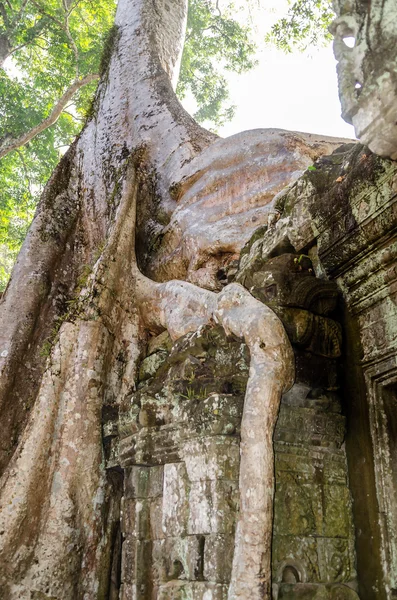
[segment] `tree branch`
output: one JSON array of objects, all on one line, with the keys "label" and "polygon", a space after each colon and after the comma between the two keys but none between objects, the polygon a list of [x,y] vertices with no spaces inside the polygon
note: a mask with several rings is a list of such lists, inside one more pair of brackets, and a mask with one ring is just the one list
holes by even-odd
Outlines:
[{"label": "tree branch", "polygon": [[37,2],[35,0],[31,0],[31,2],[37,9],[41,14],[49,18],[64,30],[64,23],[60,20],[49,13]]},{"label": "tree branch", "polygon": [[20,21],[23,15],[23,14],[28,2],[28,0],[23,0],[20,9],[15,15],[12,21],[11,26],[11,30],[15,30],[16,27]]},{"label": "tree branch", "polygon": [[[77,116],[70,112],[65,109],[63,112],[63,113],[68,115],[73,118],[73,119],[77,121],[84,122],[84,118],[80,117]],[[59,146],[62,147],[64,146]]]},{"label": "tree branch", "polygon": [[3,20],[7,31],[9,28],[9,21],[7,13],[3,2],[0,2],[0,13],[3,18]]},{"label": "tree branch", "polygon": [[72,35],[71,34],[69,27],[69,15],[66,15],[65,19],[64,30],[65,33],[69,41],[70,45],[75,57],[75,72],[77,78],[79,75],[79,52],[76,44]]},{"label": "tree branch", "polygon": [[29,131],[14,139],[6,138],[0,146],[0,159],[12,151],[24,145],[40,133],[55,123],[63,111],[69,101],[79,89],[95,80],[99,79],[99,74],[89,74],[82,78],[75,81],[66,91],[58,101],[52,110],[49,116]]},{"label": "tree branch", "polygon": [[17,51],[27,46],[30,42],[26,42],[20,45],[10,49],[9,53],[6,58],[7,58]]},{"label": "tree branch", "polygon": [[71,13],[77,4],[69,10],[67,4],[65,0],[63,0],[62,5],[63,9],[65,13],[65,17],[64,21],[62,21],[56,17],[50,14],[35,0],[31,0],[32,3],[42,15],[44,15],[50,19],[57,24],[62,30],[65,34],[68,39],[70,47],[75,57],[75,73],[77,78],[79,75],[79,52],[77,46],[73,37],[70,31],[69,24],[69,17]]}]

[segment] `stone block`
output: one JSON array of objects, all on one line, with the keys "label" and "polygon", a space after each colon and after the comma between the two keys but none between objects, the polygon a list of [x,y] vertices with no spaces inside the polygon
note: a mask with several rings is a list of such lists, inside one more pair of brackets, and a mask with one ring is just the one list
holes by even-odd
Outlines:
[{"label": "stone block", "polygon": [[162,539],[165,537],[162,525],[163,525],[163,497],[157,497],[149,499],[149,510],[150,532],[150,536],[152,540]]},{"label": "stone block", "polygon": [[187,536],[176,538],[168,538],[164,540],[156,540],[153,544],[153,580],[157,586],[171,580],[194,581],[201,581],[203,577],[204,553],[205,543],[204,536]]},{"label": "stone block", "polygon": [[152,579],[155,586],[159,585],[168,581],[167,570],[167,563],[166,542],[164,538],[160,540],[153,540],[152,563]]},{"label": "stone block", "polygon": [[280,478],[280,474],[284,471],[289,472],[296,472],[305,475],[308,481],[312,481],[315,473],[315,468],[308,452],[305,456],[301,456],[297,453],[293,451],[293,446],[287,446],[288,453],[281,443],[275,443],[275,455],[276,479]]},{"label": "stone block", "polygon": [[127,535],[124,540],[122,546],[122,559],[121,576],[121,580],[125,586],[132,585],[135,580],[136,561],[137,547],[137,541],[132,535]]},{"label": "stone block", "polygon": [[339,448],[344,441],[345,433],[345,418],[341,415],[334,413],[324,413],[315,409],[300,407],[284,406],[280,407],[280,412],[274,437],[275,441],[281,441],[291,443],[295,443],[326,447],[326,446]]},{"label": "stone block", "polygon": [[333,538],[320,538],[318,541],[318,552],[321,581],[325,583],[342,583],[351,581],[355,577],[354,562],[354,558],[349,540]]},{"label": "stone block", "polygon": [[326,585],[305,583],[291,584],[287,584],[283,583],[274,589],[275,597],[279,600],[358,600],[359,598],[356,592],[351,588],[345,585]]},{"label": "stone block", "polygon": [[204,582],[184,582],[180,581],[176,582],[172,581],[160,586],[157,600],[227,600],[227,586],[219,584],[215,584]]},{"label": "stone block", "polygon": [[180,432],[178,428],[173,425],[165,425],[158,428],[142,428],[139,433],[134,436],[133,444],[135,444],[133,458],[134,464],[146,465],[147,467],[151,467],[155,465],[163,465],[169,463],[174,463],[179,462],[180,458],[179,451],[179,444]]},{"label": "stone block", "polygon": [[191,439],[184,442],[181,452],[185,461],[189,480],[191,482],[220,479],[233,480],[238,480],[239,476],[239,464],[240,460],[239,447],[239,439],[234,437],[220,435],[218,436],[208,436],[200,438]]},{"label": "stone block", "polygon": [[232,435],[240,430],[241,418],[244,399],[243,393],[238,396],[228,393],[222,394],[205,387],[196,391],[192,388],[187,389],[192,398],[185,397],[184,401],[177,404],[173,411],[174,418],[188,423],[188,427],[183,429],[184,439],[190,439],[198,434],[201,437],[219,435]]},{"label": "stone block", "polygon": [[321,578],[318,554],[317,539],[313,537],[304,537],[284,535],[275,535],[273,538],[272,551],[272,566],[273,578],[280,583],[284,567],[290,564],[295,567],[300,564],[303,567],[299,570],[305,573],[306,580],[309,582],[318,583],[322,581]]},{"label": "stone block", "polygon": [[163,495],[164,466],[158,466],[150,467],[149,472],[148,490],[147,493],[149,498],[156,498]]},{"label": "stone block", "polygon": [[154,498],[163,495],[163,487],[164,469],[162,465],[150,467],[144,466],[133,466],[125,468],[124,489],[124,494],[126,498]]},{"label": "stone block", "polygon": [[157,600],[193,600],[193,594],[192,587],[191,583],[186,582],[182,581],[169,581],[159,587],[158,592],[158,596]]},{"label": "stone block", "polygon": [[355,590],[347,585],[340,585],[332,585],[328,586],[330,591],[330,600],[359,600],[359,597]]},{"label": "stone block", "polygon": [[120,466],[123,468],[129,467],[137,463],[136,458],[135,444],[136,442],[136,435],[127,435],[123,438],[121,427],[119,427],[120,432],[119,451],[119,456]]},{"label": "stone block", "polygon": [[185,534],[187,529],[188,503],[188,482],[185,463],[175,463],[173,464],[168,464],[164,466],[164,493],[162,505],[162,527],[164,534],[168,537],[178,537]]},{"label": "stone block", "polygon": [[311,483],[301,483],[299,480],[299,475],[284,472],[278,474],[278,478],[276,484],[274,529],[277,534],[284,535],[304,536],[313,535],[322,535],[323,531],[323,521],[322,490],[320,485]]},{"label": "stone block", "polygon": [[150,339],[148,343],[147,356],[149,356],[155,352],[160,351],[169,352],[172,347],[172,341],[167,330],[157,336]]},{"label": "stone block", "polygon": [[197,481],[190,484],[189,495],[188,534],[194,534],[227,533],[232,534],[235,529],[236,516],[239,504],[239,493],[237,481],[215,480]]},{"label": "stone block", "polygon": [[121,501],[120,510],[120,515],[121,531],[124,536],[131,534],[135,526],[134,524],[135,518],[135,501],[134,499],[122,497]]},{"label": "stone block", "polygon": [[328,484],[332,484],[347,485],[347,467],[346,458],[344,452],[338,451],[333,452],[325,453],[323,460],[324,479]]},{"label": "stone block", "polygon": [[212,582],[228,584],[230,582],[234,549],[234,536],[219,534],[209,535],[205,537],[204,554],[204,579]]},{"label": "stone block", "polygon": [[351,517],[351,500],[350,493],[347,487],[338,485],[324,485],[324,536],[332,538],[344,538],[353,537],[353,527]]},{"label": "stone block", "polygon": [[124,494],[126,498],[147,498],[148,494],[149,479],[150,467],[135,466],[125,468],[124,489]]},{"label": "stone block", "polygon": [[155,375],[157,371],[167,358],[167,352],[159,351],[152,354],[143,360],[140,366],[139,373],[139,381],[143,381]]},{"label": "stone block", "polygon": [[178,540],[167,540],[168,551],[170,571],[169,576],[176,575],[176,568],[183,568],[183,573],[182,577],[191,581],[203,579],[203,562],[204,538],[199,536],[188,536]]},{"label": "stone block", "polygon": [[123,583],[120,588],[120,600],[136,600],[135,587],[135,585],[131,584]]},{"label": "stone block", "polygon": [[149,539],[150,530],[149,526],[150,522],[149,517],[149,512],[150,506],[149,501],[137,499],[138,500],[123,498],[122,505],[122,513],[121,524],[123,535],[131,535],[140,540]]},{"label": "stone block", "polygon": [[325,586],[321,585],[306,583],[301,584],[282,584],[279,586],[278,593],[276,597],[279,600],[329,600],[329,593]]},{"label": "stone block", "polygon": [[[135,536],[130,535],[125,538],[122,547],[122,557],[121,580],[123,584],[136,585],[138,590],[143,586],[146,588],[150,579],[149,573],[152,562],[152,542],[147,540],[138,540]],[[137,598],[141,597],[138,594]]]}]

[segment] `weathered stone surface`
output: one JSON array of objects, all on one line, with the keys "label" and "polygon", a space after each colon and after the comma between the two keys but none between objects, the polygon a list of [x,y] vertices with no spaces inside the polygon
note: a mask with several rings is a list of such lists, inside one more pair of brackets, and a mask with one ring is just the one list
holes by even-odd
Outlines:
[{"label": "weathered stone surface", "polygon": [[343,416],[333,413],[322,412],[318,407],[314,408],[304,407],[295,408],[290,406],[281,406],[279,416],[275,437],[275,441],[281,441],[293,443],[305,442],[324,447],[340,448],[345,438],[345,419]]},{"label": "weathered stone surface", "polygon": [[354,125],[356,136],[374,152],[382,156],[397,158],[397,72],[394,51],[397,39],[397,28],[396,24],[397,8],[394,0],[378,0],[367,3],[359,0],[334,0],[333,4],[338,15],[332,26],[332,31],[335,37],[334,51],[338,64],[339,91],[342,107],[342,114],[345,120]]},{"label": "weathered stone surface", "polygon": [[[357,542],[360,591],[363,597],[373,600],[392,598],[397,585],[394,574],[396,561],[394,506],[396,473],[389,458],[394,450],[394,419],[396,368],[397,334],[395,325],[397,318],[395,297],[396,263],[396,164],[373,155],[368,149],[358,145],[342,147],[331,156],[324,157],[278,200],[279,219],[265,231],[261,231],[247,247],[241,258],[241,276],[253,277],[257,269],[263,272],[263,266],[285,252],[304,253],[310,257],[316,276],[334,281],[343,294],[347,345],[344,384],[346,388],[345,403],[350,425],[346,442],[350,467],[350,480],[355,501],[353,505],[355,523],[358,533]],[[308,367],[307,346],[296,353],[298,375],[305,384],[317,378],[314,372],[315,355],[311,354],[312,369]],[[297,341],[305,339],[310,318],[301,316],[301,326],[295,333]],[[324,380],[319,386],[335,390],[337,380],[334,373],[328,381]],[[252,282],[263,293],[263,278]],[[330,523],[330,535],[336,523]],[[298,394],[296,401],[303,403]],[[284,312],[289,319],[292,313]],[[346,565],[341,570],[348,573]]]},{"label": "weathered stone surface", "polygon": [[182,462],[175,464],[166,464],[164,468],[164,488],[162,518],[162,528],[167,537],[177,537],[187,534],[188,502],[188,482],[186,468]]},{"label": "weathered stone surface", "polygon": [[239,490],[236,481],[238,477],[238,470],[235,474],[235,480],[226,480],[219,478],[212,480],[200,481],[192,482],[189,494],[189,509],[188,534],[234,534],[236,522],[235,521],[239,503]]},{"label": "weathered stone surface", "polygon": [[227,584],[230,582],[233,556],[234,550],[234,535],[226,534],[212,534],[205,537],[204,556],[204,566],[203,575],[206,580]]},{"label": "weathered stone surface", "polygon": [[169,583],[161,586],[158,591],[158,600],[227,600],[227,586],[219,584],[206,583],[170,582]]},{"label": "weathered stone surface", "polygon": [[[318,315],[326,315],[335,310],[339,295],[337,287],[333,282],[316,278],[312,262],[307,255],[288,252],[266,260],[259,254],[247,264],[241,259],[241,266],[235,279],[246,286],[255,296],[268,305],[276,307],[288,307],[305,309]],[[249,243],[242,256],[243,257],[248,253],[253,244]]]},{"label": "weathered stone surface", "polygon": [[[256,251],[264,262],[273,260],[270,280],[261,265],[251,269],[249,287],[280,312],[296,349],[296,389],[284,399],[276,440],[277,492],[282,500],[274,534],[275,594],[354,597],[355,565],[340,402],[337,363],[341,349],[340,331],[330,306],[335,296],[325,277],[336,279],[348,307],[346,347],[356,358],[347,358],[345,403],[350,423],[347,437],[355,502],[362,596],[367,600],[390,598],[396,593],[396,505],[395,431],[396,368],[395,165],[375,158],[364,148],[346,149],[317,163],[309,173],[275,198],[271,215],[267,214],[271,197],[331,142],[283,132],[256,132],[217,142],[196,161],[195,157],[216,138],[197,127],[174,99],[168,78],[176,67],[187,2],[128,2],[120,0],[117,18],[119,34],[109,69],[111,76],[100,83],[96,111],[48,187],[2,305],[2,466],[12,460],[3,481],[1,520],[5,514],[1,547],[8,559],[0,565],[6,599],[51,596],[69,600],[81,596],[116,597],[118,589],[120,465],[126,472],[123,524],[122,598],[215,600],[270,597],[270,548],[274,482],[272,437],[281,395],[292,384],[293,362],[288,340],[277,316],[234,282],[217,295],[180,281],[157,285],[137,272],[134,250],[135,209],[138,204],[138,251],[144,237],[140,221],[148,214],[148,241],[159,243],[148,262],[144,243],[140,263],[163,281],[174,273],[213,291],[237,275],[236,254],[256,226],[267,221],[267,232],[250,243],[243,258],[249,264]],[[79,310],[72,315],[50,307],[55,299],[67,302],[61,288],[73,292],[79,267],[96,256],[100,255],[78,295]],[[136,366],[149,337],[160,333],[166,327],[172,340],[192,333],[168,356],[169,340],[151,340],[137,391]],[[45,370],[35,340],[44,340],[57,314],[63,323]],[[216,320],[227,334],[202,344],[204,327]],[[20,395],[26,362],[29,377],[26,409],[33,406],[28,428]],[[234,562],[228,587],[233,524],[237,524],[234,540]],[[395,126],[381,133],[383,146],[390,146]],[[381,18],[388,19],[390,3],[382,2]],[[374,554],[362,566],[364,544]],[[382,569],[364,569],[382,556]],[[378,11],[379,2],[373,2],[362,11]],[[360,398],[351,411],[350,392]],[[375,473],[372,453],[380,466]]]},{"label": "weathered stone surface", "polygon": [[341,354],[341,346],[342,342],[341,327],[337,322],[324,316],[335,310],[338,298],[338,290],[334,282],[319,279],[315,277],[313,264],[309,257],[304,254],[292,253],[285,253],[275,257],[266,259],[262,255],[262,248],[259,237],[254,244],[248,244],[241,260],[241,268],[236,275],[236,279],[247,287],[254,296],[273,308],[283,323],[290,339],[294,345],[304,348],[310,353],[331,358],[338,358]]},{"label": "weathered stone surface", "polygon": [[304,584],[281,584],[277,597],[281,600],[347,600],[358,600],[358,596],[356,592],[348,586],[340,585],[336,585],[328,586],[302,583]]},{"label": "weathered stone surface", "polygon": [[167,331],[165,331],[157,336],[150,338],[148,342],[147,353],[147,357],[154,353],[163,350],[161,351],[169,352],[172,347],[172,341]]},{"label": "weathered stone surface", "polygon": [[139,380],[143,381],[153,376],[164,362],[166,356],[164,352],[156,352],[145,358],[142,362],[140,367],[139,376]]},{"label": "weathered stone surface", "polygon": [[[248,375],[249,355],[245,345],[232,336],[227,337],[220,327],[208,327],[177,340],[160,370],[134,394],[140,405],[149,409],[149,404],[172,405],[169,424],[156,426],[140,425],[137,433],[122,440],[127,444],[147,444],[147,454],[152,464],[160,461],[164,466],[126,467],[125,494],[149,505],[149,513],[141,509],[139,516],[147,515],[147,525],[139,527],[153,543],[146,577],[153,581],[153,598],[198,598],[202,600],[219,596],[211,594],[226,594],[231,574],[236,524],[239,507],[239,435],[243,405],[242,400]],[[326,582],[350,582],[355,580],[353,532],[345,455],[341,448],[345,432],[345,420],[341,413],[340,399],[334,391],[313,391],[309,385],[300,382],[298,373],[298,383],[284,396],[275,434],[276,482],[275,513],[273,544],[273,580],[283,594],[288,592],[282,581],[284,570],[290,565],[298,565],[306,575],[304,581],[316,583],[316,593],[331,593],[325,588]],[[137,527],[131,518],[128,525],[137,537]],[[220,423],[234,425],[227,435]],[[329,297],[330,286],[323,286],[324,298]],[[208,582],[220,583],[224,587],[210,588]],[[327,370],[327,358],[321,369]],[[303,589],[293,592],[297,598]],[[321,292],[316,303],[321,306]],[[178,456],[178,462],[173,461],[172,456]]]}]

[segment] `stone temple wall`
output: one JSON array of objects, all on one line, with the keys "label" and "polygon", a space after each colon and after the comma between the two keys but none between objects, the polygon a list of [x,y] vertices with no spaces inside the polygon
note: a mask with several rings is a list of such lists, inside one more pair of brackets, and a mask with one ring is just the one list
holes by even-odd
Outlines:
[{"label": "stone temple wall", "polygon": [[[239,503],[239,432],[249,365],[249,351],[240,340],[227,337],[221,328],[213,326],[183,337],[172,346],[167,334],[162,334],[150,342],[147,356],[141,364],[138,389],[131,399],[131,407],[119,415],[118,436],[111,422],[105,426],[109,448],[109,468],[123,467],[125,476],[122,531],[124,537],[122,565],[122,599],[226,600],[233,556],[235,524]],[[260,265],[255,264],[246,279],[255,278],[256,284],[250,286],[251,292],[260,298],[270,288],[268,303],[276,309],[285,322],[296,351],[297,379],[291,391],[284,396],[275,437],[276,467],[275,517],[273,543],[273,592],[275,598],[356,598],[354,535],[344,442],[345,418],[341,413],[337,365],[341,350],[341,328],[335,321],[321,314],[335,311],[338,294],[334,285],[316,279],[310,259],[289,253]]]},{"label": "stone temple wall", "polygon": [[[246,346],[236,339],[227,339],[222,329],[215,327],[181,339],[168,354],[169,340],[163,335],[156,341],[163,344],[143,361],[139,388],[133,399],[134,410],[122,416],[120,431],[120,460],[125,472],[123,511],[123,598],[194,599],[226,599],[233,555],[235,523],[239,500],[239,432],[249,361]],[[283,400],[276,435],[276,489],[273,561],[275,598],[294,598],[305,590],[305,598],[334,597],[330,592],[345,588],[343,598],[357,597],[353,591],[336,584],[345,582],[355,587],[355,558],[350,494],[348,489],[346,456],[342,447],[345,431],[345,420],[341,413],[340,400],[335,390],[326,391],[330,379],[335,388],[335,370],[331,360],[317,357],[316,368],[322,367],[322,375],[316,377],[313,389],[307,382],[311,370],[303,367],[311,357],[301,356],[300,380]],[[331,374],[324,367],[327,362]]]},{"label": "stone temple wall", "polygon": [[274,225],[252,243],[240,260],[240,278],[251,269],[251,264],[290,248],[308,254],[318,277],[325,281],[334,282],[341,294],[340,315],[344,340],[341,367],[343,409],[347,419],[346,451],[348,460],[350,489],[353,497],[353,515],[356,534],[357,569],[360,597],[370,600],[397,598],[396,510],[397,477],[395,470],[396,459],[397,369],[397,271],[396,267],[397,211],[397,166],[394,161],[380,158],[359,144],[342,146],[331,155],[318,160],[292,188],[276,199]]},{"label": "stone temple wall", "polygon": [[[269,227],[258,228],[236,262],[221,273],[222,283],[237,281],[274,310],[283,321],[296,355],[296,379],[294,387],[283,397],[274,439],[276,483],[272,567],[274,600],[348,599],[381,600],[396,597],[395,498],[397,492],[396,451],[397,313],[397,271],[395,265],[397,168],[395,163],[372,155],[368,149],[356,144],[344,146],[330,156],[319,159],[311,169],[275,201]],[[165,332],[150,340],[141,367],[136,391],[118,415],[109,412],[104,418],[104,437],[109,469],[124,472],[121,575],[123,600],[226,600],[232,562],[236,518],[239,508],[239,431],[249,366],[248,350],[240,340],[227,336],[214,324],[172,343]]]}]

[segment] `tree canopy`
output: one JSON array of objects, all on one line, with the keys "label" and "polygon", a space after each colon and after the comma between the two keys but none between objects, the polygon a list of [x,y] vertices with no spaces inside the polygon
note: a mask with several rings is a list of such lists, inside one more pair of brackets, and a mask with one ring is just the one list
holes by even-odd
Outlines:
[{"label": "tree canopy", "polygon": [[[5,287],[11,267],[24,238],[42,189],[62,154],[80,130],[89,110],[101,68],[101,57],[111,34],[117,0],[11,0],[0,0],[0,132],[0,291]],[[186,38],[177,92],[181,100],[190,93],[197,103],[196,120],[217,126],[232,118],[234,107],[229,103],[227,77],[228,70],[241,73],[254,67],[256,47],[251,27],[239,20],[235,4],[228,0],[190,0]],[[294,44],[317,43],[327,37],[326,28],[332,14],[329,0],[299,0],[292,2],[289,14],[272,28],[269,40],[289,52]]]},{"label": "tree canopy", "polygon": [[186,36],[179,80],[177,88],[177,94],[182,100],[190,91],[198,104],[198,109],[194,116],[198,122],[209,122],[218,127],[233,117],[234,107],[228,104],[229,95],[228,91],[227,72],[232,71],[240,73],[250,70],[255,64],[254,55],[256,48],[250,28],[241,24],[235,17],[236,9],[235,5],[231,2],[221,9],[218,2],[198,0],[189,0],[189,6]]},{"label": "tree canopy", "polygon": [[332,0],[297,0],[289,2],[290,7],[286,15],[276,22],[271,29],[267,37],[267,41],[286,52],[292,52],[295,47],[301,50],[305,50],[309,46],[318,46],[328,42],[333,38],[328,29],[328,28],[335,16],[332,7]]},{"label": "tree canopy", "polygon": [[[0,66],[0,95],[2,102],[0,109],[0,154],[6,154],[0,161],[0,288],[5,286],[10,267],[24,238],[42,188],[59,160],[62,150],[67,147],[81,128],[94,91],[99,72],[101,52],[107,33],[113,22],[115,0],[102,0],[98,3],[87,0],[11,0],[0,1]],[[29,135],[44,123],[43,131],[30,141]],[[53,116],[54,122],[51,127],[45,125]],[[4,64],[7,57],[11,57],[10,65]],[[6,153],[10,146],[13,151]]]}]

